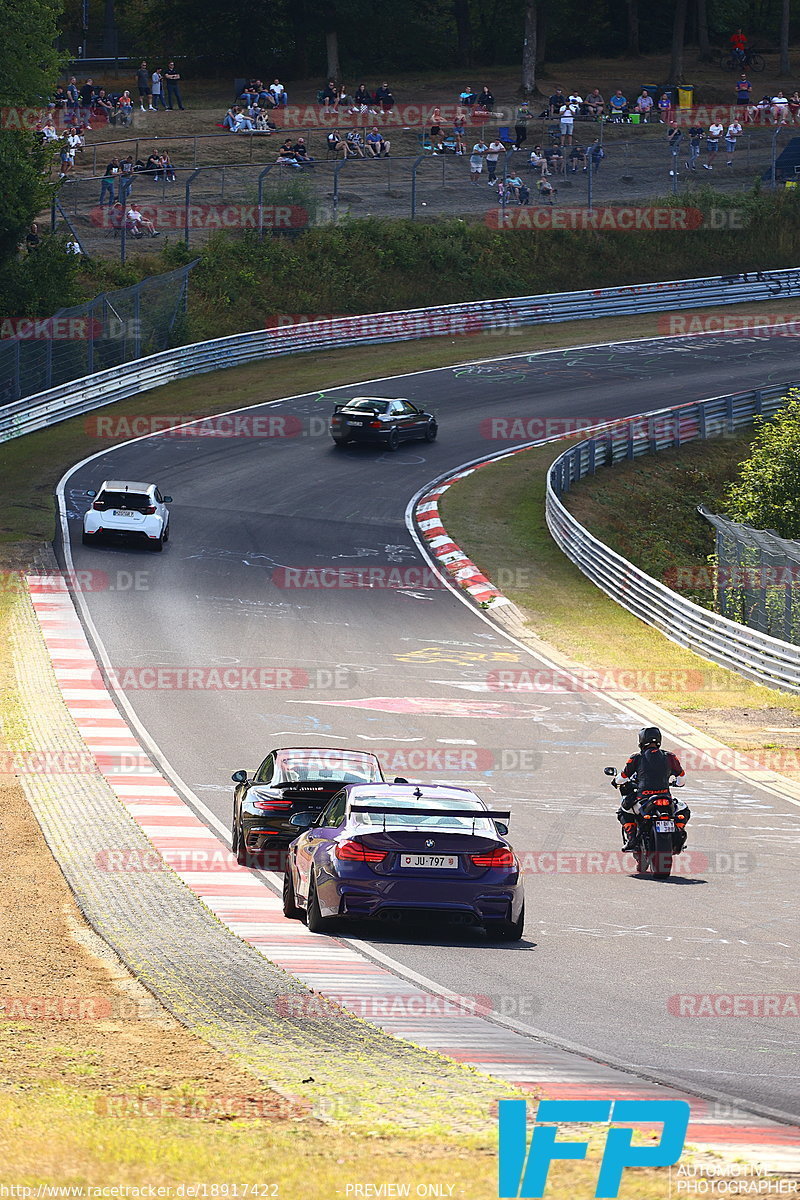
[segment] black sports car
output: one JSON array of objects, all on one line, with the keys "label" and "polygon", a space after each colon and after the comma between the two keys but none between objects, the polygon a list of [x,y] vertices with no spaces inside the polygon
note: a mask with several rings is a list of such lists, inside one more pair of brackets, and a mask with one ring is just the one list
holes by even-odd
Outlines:
[{"label": "black sports car", "polygon": [[438,424],[434,415],[421,409],[407,400],[376,397],[355,397],[342,404],[337,404],[331,417],[330,430],[335,445],[341,447],[351,442],[380,444],[391,450],[396,450],[403,440],[423,439],[430,442],[434,441],[438,432]]},{"label": "black sports car", "polygon": [[[320,812],[346,783],[385,783],[378,759],[372,754],[360,751],[325,747],[321,748],[284,748],[271,751],[251,778],[245,770],[236,771],[231,777],[235,784],[232,827],[232,849],[240,865],[264,865],[277,870],[282,866],[285,846],[298,835],[297,827],[288,823],[295,812]],[[275,848],[275,862],[265,859],[264,851]]]}]

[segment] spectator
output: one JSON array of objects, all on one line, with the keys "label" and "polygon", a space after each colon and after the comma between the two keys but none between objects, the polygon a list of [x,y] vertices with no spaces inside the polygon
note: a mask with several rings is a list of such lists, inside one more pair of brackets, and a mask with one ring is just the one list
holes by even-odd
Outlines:
[{"label": "spectator", "polygon": [[80,255],[82,253],[81,248],[79,243],[73,239],[66,241],[65,250],[66,254],[76,254]]},{"label": "spectator", "polygon": [[269,87],[268,91],[272,97],[276,107],[286,106],[288,103],[288,96],[283,85],[281,84],[280,80],[276,78]]},{"label": "spectator", "polygon": [[500,180],[496,181],[497,195],[497,200],[498,204],[501,208],[505,208],[508,202],[509,196],[508,190],[504,181]]},{"label": "spectator", "polygon": [[373,157],[390,157],[391,142],[385,138],[383,136],[377,127],[373,127],[366,137],[367,147],[371,152]]},{"label": "spectator", "polygon": [[497,179],[497,167],[499,156],[505,153],[505,148],[504,143],[497,138],[494,138],[489,145],[485,155],[488,175],[488,186],[495,186]]},{"label": "spectator", "polygon": [[255,128],[254,120],[242,111],[238,111],[235,117],[232,129],[232,133],[252,132]]},{"label": "spectator", "polygon": [[493,111],[495,102],[494,97],[487,85],[484,85],[478,99],[477,106],[488,113]]},{"label": "spectator", "polygon": [[791,122],[794,122],[800,109],[800,91],[796,90],[788,100]]},{"label": "spectator", "polygon": [[636,101],[634,112],[640,115],[642,122],[649,122],[653,107],[653,100],[649,93],[642,91]]},{"label": "spectator", "polygon": [[176,182],[176,178],[175,169],[173,165],[168,151],[164,150],[161,154],[161,172],[163,173],[165,181],[170,182]]},{"label": "spectator", "polygon": [[563,165],[564,161],[560,145],[546,147],[543,152],[548,166],[548,174],[560,173]]},{"label": "spectator", "polygon": [[535,171],[539,171],[540,175],[545,175],[550,174],[547,160],[543,153],[541,145],[536,145],[530,155],[530,166]]},{"label": "spectator", "polygon": [[563,92],[563,89],[559,86],[550,97],[548,103],[548,116],[551,118],[559,114],[561,107],[567,102],[567,98]]},{"label": "spectator", "polygon": [[77,86],[76,77],[71,76],[66,89],[66,93],[68,106],[72,111],[76,110],[79,106],[80,102],[80,93]]},{"label": "spectator", "polygon": [[670,126],[668,131],[667,138],[668,147],[673,154],[678,154],[683,135],[682,130],[673,122]]},{"label": "spectator", "polygon": [[74,160],[76,153],[82,153],[85,148],[85,139],[83,135],[79,133],[75,126],[70,126],[66,136],[67,144],[72,154]]},{"label": "spectator", "polygon": [[779,90],[776,95],[772,97],[772,118],[776,124],[788,124],[787,118],[789,114],[789,102],[782,90]]},{"label": "spectator", "polygon": [[95,94],[95,90],[92,79],[88,78],[84,84],[80,87],[80,103],[82,108],[87,111],[91,109]]},{"label": "spectator", "polygon": [[568,156],[568,160],[570,167],[572,173],[576,173],[579,167],[583,170],[586,170],[587,163],[585,150],[579,145],[574,145]]},{"label": "spectator", "polygon": [[659,119],[661,123],[671,124],[674,118],[673,107],[673,95],[672,90],[661,92],[658,101]]},{"label": "spectator", "polygon": [[747,37],[743,32],[739,27],[729,40],[732,48],[731,54],[743,64],[745,60],[745,52],[747,44]]},{"label": "spectator", "polygon": [[365,158],[365,150],[361,133],[356,129],[352,129],[347,132],[346,138],[347,146],[352,156],[356,157]]},{"label": "spectator", "polygon": [[287,138],[281,146],[276,159],[276,163],[289,166],[296,168],[300,165],[297,161],[291,138]]},{"label": "spectator", "polygon": [[481,137],[473,146],[470,158],[470,178],[472,183],[476,185],[479,183],[484,164],[484,158],[488,150],[488,147]]},{"label": "spectator", "polygon": [[58,85],[55,89],[53,97],[52,105],[56,110],[65,109],[68,104],[68,98],[65,89],[62,85]]},{"label": "spectator", "polygon": [[752,85],[748,79],[746,73],[742,72],[735,86],[736,90],[736,102],[740,105],[744,105],[749,104]]},{"label": "spectator", "polygon": [[106,124],[110,123],[114,107],[107,95],[105,89],[100,88],[93,102],[93,119],[97,120],[100,124]]},{"label": "spectator", "polygon": [[529,107],[527,102],[523,102],[517,109],[514,130],[515,135],[514,146],[514,150],[519,151],[522,147],[523,143],[527,140],[527,128],[528,122],[531,118]]},{"label": "spectator", "polygon": [[338,157],[347,159],[348,155],[348,145],[341,137],[339,129],[334,129],[329,132],[327,136],[327,141],[329,152],[335,152]]},{"label": "spectator", "polygon": [[100,207],[103,207],[105,196],[108,195],[109,208],[115,204],[115,185],[120,172],[119,163],[118,158],[113,158],[108,164],[101,179],[101,189],[99,201]]},{"label": "spectator", "polygon": [[613,119],[621,120],[629,117],[628,101],[621,90],[617,89],[609,101],[610,112]]},{"label": "spectator", "polygon": [[31,224],[26,236],[25,242],[28,253],[40,246],[41,240],[38,229],[38,226],[35,222]]},{"label": "spectator", "polygon": [[562,146],[572,144],[572,140],[574,124],[575,108],[568,100],[559,110],[560,126],[560,142]]},{"label": "spectator", "polygon": [[438,107],[436,107],[432,113],[430,131],[430,141],[433,148],[433,155],[443,153],[443,147],[442,143],[443,137],[441,123],[442,118]]},{"label": "spectator", "polygon": [[478,98],[476,93],[469,87],[465,87],[460,94],[459,102],[466,107],[473,107],[476,103]]},{"label": "spectator", "polygon": [[688,130],[689,142],[689,159],[685,161],[686,168],[695,171],[697,170],[696,163],[700,154],[701,144],[704,132],[703,127],[697,124],[693,124]]},{"label": "spectator", "polygon": [[151,79],[151,95],[154,111],[158,111],[159,103],[165,111],[167,106],[162,93],[162,74],[161,69],[155,69],[152,74]]},{"label": "spectator", "polygon": [[723,126],[720,122],[715,122],[710,125],[707,136],[706,145],[706,160],[703,164],[704,169],[713,170],[713,161],[719,149],[719,138],[723,132]]},{"label": "spectator", "polygon": [[130,125],[132,121],[133,102],[129,91],[125,90],[118,100],[118,116],[119,122],[123,125]]},{"label": "spectator", "polygon": [[161,168],[161,157],[160,153],[154,150],[149,156],[147,160],[142,174],[147,174],[153,176],[154,181],[158,181],[159,175]]},{"label": "spectator", "polygon": [[375,98],[377,104],[381,111],[385,113],[389,111],[394,107],[395,99],[389,87],[388,82],[384,82],[376,91]]},{"label": "spectator", "polygon": [[266,110],[258,107],[255,111],[256,114],[254,120],[255,126],[255,130],[270,135],[277,128],[274,122],[270,121],[266,113]]},{"label": "spectator", "polygon": [[573,90],[568,97],[568,103],[573,107],[575,116],[579,116],[585,112],[585,104],[580,94]]},{"label": "spectator", "polygon": [[519,202],[519,190],[523,185],[521,178],[517,174],[512,174],[506,178],[505,183],[506,190],[509,198]]},{"label": "spectator", "polygon": [[726,166],[733,166],[733,156],[735,152],[738,138],[743,133],[743,127],[735,117],[728,127],[725,138],[725,142],[727,157]]},{"label": "spectator", "polygon": [[453,126],[452,137],[454,141],[454,149],[456,155],[463,156],[466,151],[466,146],[464,141],[465,133],[465,122],[464,118],[457,114],[456,120]]},{"label": "spectator", "polygon": [[525,183],[521,182],[518,191],[518,202],[520,206],[528,204],[530,197],[530,191]]},{"label": "spectator", "polygon": [[134,165],[133,156],[129,155],[120,162],[120,174],[118,194],[118,201],[119,205],[124,206],[127,201],[134,179]]},{"label": "spectator", "polygon": [[745,119],[746,123],[760,123],[769,121],[769,117],[772,107],[772,101],[770,96],[766,95],[758,102],[749,104],[745,113]]},{"label": "spectator", "polygon": [[59,141],[60,137],[54,126],[52,118],[48,116],[39,131],[44,145]]},{"label": "spectator", "polygon": [[548,178],[543,177],[538,180],[537,187],[541,203],[554,205],[554,197],[557,193],[555,189]]},{"label": "spectator", "polygon": [[139,94],[141,111],[145,111],[145,101],[146,99],[150,110],[154,111],[150,98],[150,76],[147,67],[146,61],[142,61],[137,72],[137,86]]},{"label": "spectator", "polygon": [[354,105],[361,111],[372,111],[372,96],[364,83],[361,83],[356,90],[353,97]]},{"label": "spectator", "polygon": [[182,112],[184,109],[179,86],[181,77],[175,66],[174,61],[169,61],[167,70],[164,74],[163,78],[167,86],[167,107],[171,110],[174,108],[173,101],[177,102],[178,107]]},{"label": "spectator", "polygon": [[602,162],[605,157],[605,150],[597,138],[594,143],[588,148],[587,155],[593,174],[596,174],[599,169]]},{"label": "spectator", "polygon": [[68,145],[64,144],[61,148],[59,157],[60,159],[60,169],[59,178],[63,179],[72,171],[74,164],[74,155]]},{"label": "spectator", "polygon": [[229,107],[223,120],[222,124],[232,132],[236,121],[237,116],[240,110],[238,105],[234,104]]},{"label": "spectator", "polygon": [[605,108],[605,102],[603,97],[599,90],[595,87],[586,97],[585,104],[587,115],[594,118],[598,118],[603,115]]},{"label": "spectator", "polygon": [[128,210],[126,217],[129,227],[134,233],[140,230],[145,230],[150,233],[151,237],[159,236],[158,231],[156,231],[152,220],[145,218],[134,204]]},{"label": "spectator", "polygon": [[298,163],[309,163],[313,162],[313,158],[309,154],[304,138],[300,136],[292,148],[293,152]]},{"label": "spectator", "polygon": [[338,90],[334,80],[329,80],[327,86],[320,92],[320,101],[324,109],[336,112],[338,104]]},{"label": "spectator", "polygon": [[338,90],[338,95],[337,102],[340,107],[343,106],[346,108],[352,105],[352,98],[348,94],[343,83]]}]

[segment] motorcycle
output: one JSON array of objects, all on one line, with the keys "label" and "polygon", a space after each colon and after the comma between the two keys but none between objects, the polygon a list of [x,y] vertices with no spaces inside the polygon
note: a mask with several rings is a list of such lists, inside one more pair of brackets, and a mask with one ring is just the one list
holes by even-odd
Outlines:
[{"label": "motorcycle", "polygon": [[[682,851],[686,838],[685,830],[676,818],[680,803],[674,799],[668,789],[636,803],[630,811],[636,817],[639,833],[639,843],[631,852],[635,856],[637,874],[645,875],[651,873],[654,878],[668,878],[671,874],[674,856]],[[612,786],[619,789],[617,768],[605,767],[604,774],[612,777]],[[622,788],[632,789],[626,793],[620,789],[623,796],[633,795],[634,784],[623,783]],[[674,778],[670,778],[669,784],[674,785]]]}]

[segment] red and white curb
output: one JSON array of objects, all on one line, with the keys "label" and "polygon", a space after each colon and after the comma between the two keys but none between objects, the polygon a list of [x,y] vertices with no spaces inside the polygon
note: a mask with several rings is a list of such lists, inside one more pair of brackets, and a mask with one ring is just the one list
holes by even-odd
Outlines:
[{"label": "red and white curb", "polygon": [[[423,494],[414,506],[414,518],[421,535],[428,545],[429,550],[451,578],[454,584],[471,596],[483,608],[508,605],[512,602],[500,592],[451,538],[443,526],[439,510],[439,499],[455,483],[495,460],[489,459],[466,468],[436,484],[433,488]],[[514,449],[510,454],[520,452]]]},{"label": "red and white curb", "polygon": [[[28,577],[31,598],[64,701],[100,773],[154,846],[148,862],[131,862],[124,851],[98,845],[96,861],[110,870],[172,869],[228,929],[315,991],[393,1035],[438,1052],[515,1085],[550,1098],[610,1099],[679,1098],[691,1102],[690,1142],[722,1147],[758,1147],[760,1153],[800,1162],[800,1129],[726,1107],[722,1116],[719,1103],[698,1099],[537,1039],[502,1018],[481,1016],[480,998],[459,997],[443,989],[429,991],[364,956],[343,940],[312,935],[302,923],[284,918],[281,900],[252,871],[238,865],[227,846],[206,827],[147,756],[107,690],[64,580],[57,577]],[[303,1016],[296,997],[286,997],[287,1017]],[[311,1007],[307,1019],[324,1019],[324,1009]]]}]

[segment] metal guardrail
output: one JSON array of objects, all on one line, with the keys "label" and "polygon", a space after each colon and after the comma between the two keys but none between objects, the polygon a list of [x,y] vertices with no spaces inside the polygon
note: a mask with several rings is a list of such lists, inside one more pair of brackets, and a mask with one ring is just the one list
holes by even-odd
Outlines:
[{"label": "metal guardrail", "polygon": [[737,672],[754,681],[791,692],[800,692],[800,648],[706,610],[643,572],[588,531],[567,509],[560,499],[574,483],[595,472],[600,467],[744,427],[757,415],[769,416],[776,411],[789,388],[798,384],[788,383],[669,408],[623,421],[572,447],[556,459],[549,469],[546,494],[546,517],[549,530],[562,551],[600,589],[635,616],[660,630],[670,639],[709,660]]},{"label": "metal guardrail", "polygon": [[0,443],[176,380],[286,354],[369,344],[381,344],[571,320],[722,305],[800,295],[800,269],[725,276],[486,301],[415,310],[330,319],[282,329],[253,331],[172,349],[58,386],[0,409]]}]

